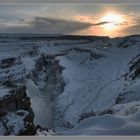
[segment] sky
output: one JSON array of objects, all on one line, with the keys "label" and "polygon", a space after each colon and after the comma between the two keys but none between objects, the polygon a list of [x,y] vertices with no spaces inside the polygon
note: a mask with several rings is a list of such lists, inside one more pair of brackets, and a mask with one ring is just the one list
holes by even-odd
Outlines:
[{"label": "sky", "polygon": [[54,3],[56,4],[18,4],[0,5],[0,33],[28,33],[51,34],[64,34],[83,35],[87,35],[108,36],[113,37],[130,35],[135,34],[140,34],[140,4],[133,4],[129,5],[123,4],[71,4]]}]

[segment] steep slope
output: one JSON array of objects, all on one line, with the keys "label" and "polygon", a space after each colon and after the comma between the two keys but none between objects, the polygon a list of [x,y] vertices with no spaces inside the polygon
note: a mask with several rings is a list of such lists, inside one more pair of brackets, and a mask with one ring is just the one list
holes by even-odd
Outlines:
[{"label": "steep slope", "polygon": [[[83,45],[78,45],[74,46],[68,45],[68,48],[61,46],[58,48],[53,45],[51,51],[46,49],[46,53],[56,54],[60,54],[63,56],[57,56],[60,61],[60,65],[65,68],[62,74],[66,85],[63,92],[58,97],[55,102],[56,106],[55,125],[56,130],[61,133],[62,130],[72,128],[78,125],[79,121],[84,120],[80,118],[84,116],[86,118],[93,116],[103,115],[107,113],[112,113],[111,109],[114,105],[125,101],[119,97],[123,94],[126,100],[125,102],[129,102],[139,100],[140,97],[139,92],[139,79],[127,79],[126,76],[127,73],[130,73],[130,64],[133,59],[138,55],[140,51],[139,42],[140,36],[133,36],[126,39],[118,38],[110,40],[106,40],[106,43],[100,41],[96,41],[88,45],[89,46]],[[91,54],[95,54],[100,57],[92,57]],[[52,47],[48,47],[49,50]],[[134,68],[136,71],[138,70]]]}]

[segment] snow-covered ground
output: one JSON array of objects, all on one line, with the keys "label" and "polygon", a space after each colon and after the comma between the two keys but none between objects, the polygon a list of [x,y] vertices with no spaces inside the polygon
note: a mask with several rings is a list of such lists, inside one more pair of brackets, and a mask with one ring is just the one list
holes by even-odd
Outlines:
[{"label": "snow-covered ground", "polygon": [[[0,121],[0,135],[1,135],[7,132],[7,128],[9,132],[9,135],[13,135],[17,134],[21,131],[24,131],[26,125],[24,121],[23,121],[26,117],[28,114],[28,112],[23,110],[19,110],[15,112],[9,112],[5,117],[1,117],[2,122],[3,121],[3,125]],[[22,116],[20,115],[22,112]],[[5,122],[6,125],[4,125]]]},{"label": "snow-covered ground", "polygon": [[[64,117],[63,118],[64,120],[69,122],[70,124],[75,126],[78,122],[79,116],[83,113],[93,111],[95,112],[102,111],[109,108],[114,104],[117,97],[120,92],[122,92],[125,81],[121,75],[125,74],[128,69],[128,63],[132,57],[136,55],[140,48],[136,47],[130,50],[124,50],[124,48],[119,48],[116,46],[112,47],[108,47],[108,48],[103,46],[104,44],[99,48],[99,46],[96,47],[94,43],[91,49],[92,44],[89,45],[85,47],[84,45],[77,45],[78,48],[86,49],[91,51],[102,56],[97,59],[91,57],[88,52],[72,50],[67,53],[67,55],[59,56],[60,64],[65,68],[62,74],[64,78],[66,86],[62,94],[57,98],[56,105],[57,111],[62,113]],[[52,47],[48,47],[48,52],[51,54],[56,53],[60,53],[66,49],[68,49],[63,47],[59,47],[60,51],[56,51],[55,47],[52,48],[51,53],[50,53],[49,49]],[[68,48],[76,48],[77,47],[68,46]]]},{"label": "snow-covered ground", "polygon": [[[132,36],[124,38],[117,38],[111,39],[107,38],[88,40],[56,40],[26,41],[22,40],[22,41],[15,42],[16,39],[10,42],[0,44],[0,59],[17,58],[10,67],[2,68],[6,66],[0,60],[0,76],[2,80],[23,81],[26,83],[27,91],[28,96],[31,98],[31,105],[35,115],[35,123],[41,125],[42,127],[55,128],[56,134],[65,135],[101,135],[99,134],[108,135],[136,135],[140,134],[140,122],[139,118],[140,106],[140,79],[139,68],[140,40],[140,36]],[[53,56],[59,61],[59,65],[63,67],[62,75],[65,85],[62,93],[58,94],[51,103],[53,106],[53,112],[45,96],[38,96],[42,94],[42,89],[49,90],[45,88],[45,83],[48,79],[46,78],[50,71],[39,71],[38,80],[33,77],[29,77],[36,69],[36,63],[42,55],[47,56],[48,62],[53,63],[51,56]],[[7,95],[7,91],[1,85],[0,90],[1,96]],[[131,77],[136,74],[136,79]],[[48,83],[53,89],[53,84]],[[39,130],[37,135],[42,134]],[[136,66],[132,67],[133,63]],[[45,136],[47,134],[43,132]],[[135,71],[137,67],[137,72]]]},{"label": "snow-covered ground", "polygon": [[113,115],[105,115],[97,117],[90,117],[82,121],[79,125],[72,129],[67,131],[62,132],[61,135],[86,135],[84,136],[91,135],[139,135],[140,133],[140,113],[137,113],[132,116],[128,117],[117,116]]}]

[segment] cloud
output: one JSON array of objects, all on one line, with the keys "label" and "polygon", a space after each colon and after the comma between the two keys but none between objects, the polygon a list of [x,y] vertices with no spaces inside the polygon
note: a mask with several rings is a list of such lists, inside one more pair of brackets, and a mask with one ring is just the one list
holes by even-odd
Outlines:
[{"label": "cloud", "polygon": [[128,34],[140,34],[140,17],[138,16],[131,16],[131,18],[126,22],[125,23],[125,27],[122,31],[123,33],[127,35]]},{"label": "cloud", "polygon": [[91,26],[93,24],[81,22],[75,21],[71,21],[60,19],[45,17],[35,17],[29,21],[28,22],[29,25],[35,28],[41,29],[43,28],[47,30],[45,31],[56,33],[70,33],[78,30],[85,29]]},{"label": "cloud", "polygon": [[123,32],[126,34],[140,34],[140,21],[138,24],[124,29]]},{"label": "cloud", "polygon": [[106,22],[101,22],[94,24],[93,25],[93,26],[97,26],[104,25],[109,23],[111,22],[108,22],[104,21]]},{"label": "cloud", "polygon": [[10,23],[1,24],[5,26],[1,26],[0,29],[0,30],[4,32],[26,33],[26,32],[34,33],[38,33],[55,34],[70,34],[77,31],[85,29],[87,29],[92,26],[98,26],[109,23],[107,22],[91,23],[79,21],[59,19],[55,18],[45,17],[41,17],[37,16],[39,17],[33,17],[29,19],[20,19],[17,21]]},{"label": "cloud", "polygon": [[71,21],[60,19],[45,17],[32,17],[34,18],[24,20],[23,18],[21,21],[21,19],[15,22],[15,26],[12,22],[12,26],[9,26],[10,24],[11,23],[7,24],[8,26],[6,27],[6,23],[4,27],[0,27],[3,28],[2,31],[6,30],[7,33],[7,29],[10,32],[23,32],[44,33],[61,34],[67,34],[80,30],[88,28],[93,25],[91,23],[87,23],[76,21]]}]

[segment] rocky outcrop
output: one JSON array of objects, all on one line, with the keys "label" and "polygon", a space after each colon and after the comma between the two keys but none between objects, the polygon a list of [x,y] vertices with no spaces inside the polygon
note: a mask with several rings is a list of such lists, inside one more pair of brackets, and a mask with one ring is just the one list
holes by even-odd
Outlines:
[{"label": "rocky outcrop", "polygon": [[33,122],[34,115],[31,108],[30,104],[30,100],[27,96],[25,90],[27,89],[23,86],[19,85],[15,85],[9,82],[4,82],[6,83],[2,83],[2,86],[9,89],[8,93],[2,97],[0,97],[0,123],[2,128],[3,126],[4,130],[2,134],[2,131],[0,135],[34,135],[35,133],[35,128]]},{"label": "rocky outcrop", "polygon": [[102,57],[106,57],[105,56],[101,54],[97,54],[91,51],[91,50],[79,48],[78,47],[74,47],[76,48],[68,49],[65,51],[64,51],[66,54],[70,52],[71,51],[84,52],[89,54],[91,58],[97,59]]},{"label": "rocky outcrop", "polygon": [[131,62],[130,70],[130,74],[132,72],[131,76],[132,78],[133,79],[134,79],[140,76],[140,54],[138,55],[137,55],[135,59]]},{"label": "rocky outcrop", "polygon": [[0,68],[2,69],[9,68],[15,65],[21,64],[21,60],[22,59],[13,57],[11,58],[7,58],[0,61]]},{"label": "rocky outcrop", "polygon": [[81,114],[79,117],[78,123],[79,123],[83,120],[87,118],[92,117],[100,116],[108,114],[113,114],[113,111],[110,109],[105,109],[107,110],[96,112],[92,111]]},{"label": "rocky outcrop", "polygon": [[129,72],[127,72],[124,76],[127,81],[128,78],[134,80],[139,77],[140,77],[140,54],[137,55],[137,56],[132,59],[129,63]]},{"label": "rocky outcrop", "polygon": [[1,60],[0,61],[0,74],[1,72],[0,77],[0,82],[9,81],[21,80],[22,78],[26,76],[26,72],[25,67],[22,61],[21,57],[7,57],[9,58],[4,58]]},{"label": "rocky outcrop", "polygon": [[39,136],[51,136],[56,134],[56,132],[52,129],[53,130],[49,130],[46,128],[42,128],[39,126],[37,126],[36,129],[36,134],[34,135]]},{"label": "rocky outcrop", "polygon": [[134,35],[130,36],[124,37],[118,46],[123,48],[127,48],[132,46],[136,44],[138,42],[137,39],[137,37],[140,35]]},{"label": "rocky outcrop", "polygon": [[36,62],[35,68],[29,76],[41,89],[43,89],[47,90],[47,96],[50,96],[51,101],[52,101],[62,92],[64,88],[64,84],[65,84],[62,77],[62,70],[64,69],[63,67],[59,65],[59,60],[56,59],[56,56],[51,55],[47,56],[49,55],[44,56],[46,55],[41,55],[41,56]]}]

